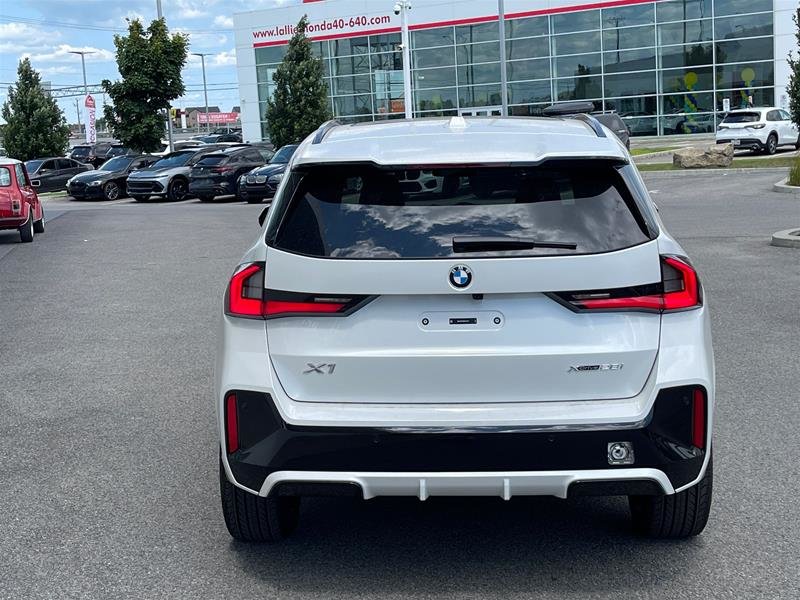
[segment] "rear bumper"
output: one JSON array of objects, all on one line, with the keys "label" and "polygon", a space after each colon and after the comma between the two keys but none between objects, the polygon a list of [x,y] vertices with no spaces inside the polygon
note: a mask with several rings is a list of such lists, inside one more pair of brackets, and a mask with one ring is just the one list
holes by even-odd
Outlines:
[{"label": "rear bumper", "polygon": [[[411,431],[396,428],[338,427],[297,427],[282,420],[269,394],[236,390],[239,450],[224,454],[229,479],[241,487],[259,495],[281,494],[298,485],[317,493],[343,486],[357,486],[365,498],[382,495],[426,497],[430,495],[486,495],[508,497],[515,495],[552,495],[563,497],[574,493],[605,494],[669,494],[699,478],[705,465],[706,451],[691,444],[691,386],[662,390],[646,422],[630,428],[577,431],[541,431],[518,428],[422,428]],[[610,465],[609,445],[626,441],[634,447],[631,464]]]},{"label": "rear bumper", "polygon": [[197,195],[227,195],[235,192],[235,187],[226,182],[215,183],[211,184],[206,183],[202,184],[198,184],[190,181],[188,191],[189,189],[190,194]]},{"label": "rear bumper", "polygon": [[24,224],[27,220],[27,214],[19,217],[6,217],[0,218],[0,229],[14,229],[18,228]]},{"label": "rear bumper", "polygon": [[755,138],[721,138],[716,140],[716,144],[724,144],[729,143],[733,144],[735,149],[754,149],[761,150],[765,148],[765,143],[763,143],[759,140]]}]

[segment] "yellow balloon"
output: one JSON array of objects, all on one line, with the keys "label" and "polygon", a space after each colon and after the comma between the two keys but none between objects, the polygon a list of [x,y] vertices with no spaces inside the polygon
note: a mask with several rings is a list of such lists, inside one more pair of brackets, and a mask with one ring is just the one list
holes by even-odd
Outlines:
[{"label": "yellow balloon", "polygon": [[748,85],[755,79],[756,75],[754,69],[750,67],[747,67],[742,70],[741,75],[742,80]]},{"label": "yellow balloon", "polygon": [[697,82],[698,78],[697,74],[694,72],[687,72],[684,77],[684,81],[688,89],[692,89]]}]

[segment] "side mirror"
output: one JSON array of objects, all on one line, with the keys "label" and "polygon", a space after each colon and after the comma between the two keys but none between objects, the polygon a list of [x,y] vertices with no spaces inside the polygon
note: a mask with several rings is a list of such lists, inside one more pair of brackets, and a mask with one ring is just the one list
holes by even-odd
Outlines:
[{"label": "side mirror", "polygon": [[41,184],[40,180],[36,179],[31,181],[31,186],[35,188],[37,188],[41,186]]},{"label": "side mirror", "polygon": [[263,209],[258,218],[259,225],[262,227],[267,217],[270,207],[271,206],[267,206],[267,207]]}]

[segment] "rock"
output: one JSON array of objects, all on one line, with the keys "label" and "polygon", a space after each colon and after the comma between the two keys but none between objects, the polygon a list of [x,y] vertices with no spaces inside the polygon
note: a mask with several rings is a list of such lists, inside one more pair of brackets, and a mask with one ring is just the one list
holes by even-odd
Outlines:
[{"label": "rock", "polygon": [[684,148],[675,151],[673,155],[673,165],[678,168],[699,168],[722,167],[729,167],[732,162],[734,154],[733,144],[728,143],[726,144],[716,144],[705,146]]}]

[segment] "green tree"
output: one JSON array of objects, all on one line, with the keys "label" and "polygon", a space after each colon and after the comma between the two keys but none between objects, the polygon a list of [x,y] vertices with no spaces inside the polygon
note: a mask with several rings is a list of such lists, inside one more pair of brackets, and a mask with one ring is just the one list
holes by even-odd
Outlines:
[{"label": "green tree", "polygon": [[185,93],[181,72],[187,60],[188,39],[182,34],[170,35],[164,19],[154,20],[146,30],[139,20],[129,22],[128,35],[114,35],[117,64],[122,80],[114,82],[102,80],[103,89],[110,97],[113,104],[104,106],[104,116],[110,132],[125,145],[137,151],[148,152],[157,150],[164,133],[165,121],[163,111],[168,110],[171,102]]},{"label": "green tree", "polygon": [[[790,70],[789,79],[787,87],[787,91],[789,99],[789,109],[793,122],[800,127],[800,56],[795,59],[791,51],[788,58]],[[798,47],[800,47],[800,7],[793,16],[796,29],[795,35],[797,40]]]},{"label": "green tree", "polygon": [[272,78],[275,84],[274,95],[268,100],[266,115],[270,139],[276,148],[286,144],[299,142],[315,130],[330,117],[327,88],[323,78],[322,60],[313,55],[311,43],[305,34],[308,21],[305,15],[299,22],[294,35],[289,43],[287,52]]},{"label": "green tree", "polygon": [[18,75],[16,84],[8,89],[7,99],[2,108],[2,117],[7,122],[3,130],[3,143],[8,155],[23,161],[38,157],[61,155],[67,148],[70,130],[65,121],[64,115],[57,103],[42,87],[40,74],[33,69],[28,58],[20,61],[17,71]]}]

